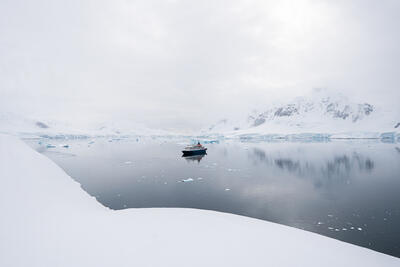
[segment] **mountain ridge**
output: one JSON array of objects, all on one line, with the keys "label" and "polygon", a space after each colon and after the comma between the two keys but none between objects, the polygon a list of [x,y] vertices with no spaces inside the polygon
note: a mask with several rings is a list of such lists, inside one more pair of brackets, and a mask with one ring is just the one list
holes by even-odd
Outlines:
[{"label": "mountain ridge", "polygon": [[341,94],[335,94],[323,89],[316,89],[309,95],[295,98],[291,100],[281,103],[267,106],[264,110],[251,112],[242,120],[224,118],[203,131],[211,133],[245,134],[256,133],[260,134],[283,133],[289,134],[294,133],[305,133],[309,132],[320,133],[366,132],[379,132],[398,131],[400,124],[400,116],[395,112],[386,110],[374,104],[363,101],[352,101],[347,97]]}]

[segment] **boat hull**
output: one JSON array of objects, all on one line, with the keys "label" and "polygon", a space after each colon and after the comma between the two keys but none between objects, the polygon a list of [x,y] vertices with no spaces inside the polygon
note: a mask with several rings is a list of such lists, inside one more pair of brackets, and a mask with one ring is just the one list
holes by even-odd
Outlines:
[{"label": "boat hull", "polygon": [[199,155],[206,154],[206,152],[207,148],[203,149],[193,150],[184,150],[182,151],[183,155],[184,156]]}]

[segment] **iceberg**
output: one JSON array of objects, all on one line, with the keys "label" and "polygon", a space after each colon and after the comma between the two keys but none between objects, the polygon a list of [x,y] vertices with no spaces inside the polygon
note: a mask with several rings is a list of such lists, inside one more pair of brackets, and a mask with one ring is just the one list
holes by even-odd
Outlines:
[{"label": "iceberg", "polygon": [[396,141],[396,132],[383,132],[385,133],[381,133],[380,136],[381,141],[387,143],[395,143]]},{"label": "iceberg", "polygon": [[192,182],[195,180],[192,178],[186,178],[188,179],[184,179],[179,182]]}]

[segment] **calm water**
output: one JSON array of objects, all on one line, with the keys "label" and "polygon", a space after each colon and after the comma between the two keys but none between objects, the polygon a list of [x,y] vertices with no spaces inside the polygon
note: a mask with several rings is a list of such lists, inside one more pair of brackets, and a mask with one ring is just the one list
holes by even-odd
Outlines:
[{"label": "calm water", "polygon": [[89,140],[68,141],[69,148],[60,147],[56,141],[51,142],[57,148],[47,148],[36,141],[28,141],[36,149],[53,160],[82,185],[83,189],[104,205],[112,209],[155,207],[178,207],[208,209],[253,217],[303,229],[400,257],[400,144],[388,144],[377,141],[340,141],[321,143],[296,143],[284,142],[244,143],[237,141],[225,141],[218,144],[207,144],[208,154],[203,157],[183,158],[180,151],[187,140],[149,139],[116,140],[96,139],[91,145]]}]

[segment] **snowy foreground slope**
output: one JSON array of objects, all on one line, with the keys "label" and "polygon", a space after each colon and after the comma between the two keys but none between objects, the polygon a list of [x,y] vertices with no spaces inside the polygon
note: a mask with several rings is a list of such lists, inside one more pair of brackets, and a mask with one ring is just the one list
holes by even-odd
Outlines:
[{"label": "snowy foreground slope", "polygon": [[308,232],[272,223],[240,216],[208,211],[188,209],[133,209],[114,211],[105,208],[87,194],[53,162],[36,152],[14,137],[0,135],[0,175],[1,179],[0,196],[1,219],[0,224],[0,266],[38,266],[42,267],[69,266],[263,266],[400,266],[400,259]]}]

